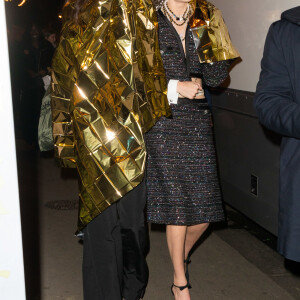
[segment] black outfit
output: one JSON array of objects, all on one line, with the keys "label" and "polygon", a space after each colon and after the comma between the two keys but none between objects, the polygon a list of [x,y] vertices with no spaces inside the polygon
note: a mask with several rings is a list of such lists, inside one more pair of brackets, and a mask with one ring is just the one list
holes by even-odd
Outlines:
[{"label": "black outfit", "polygon": [[280,166],[280,185],[278,241],[278,251],[288,259],[300,262],[300,153],[300,40],[300,5],[283,13],[281,20],[272,24],[266,40],[264,54],[262,61],[262,69],[255,97],[255,105],[259,118],[263,125],[283,136],[281,145]]},{"label": "black outfit", "polygon": [[84,250],[83,257],[83,274],[84,296],[84,300],[119,300],[123,299],[130,300],[137,300],[142,298],[148,279],[148,269],[145,257],[148,249],[148,237],[146,230],[144,216],[144,210],[146,198],[146,191],[145,180],[143,182],[106,210],[89,223],[83,231]]},{"label": "black outfit", "polygon": [[[148,198],[147,203],[147,214],[149,222],[176,225],[194,225],[202,223],[220,221],[224,220],[224,215],[218,178],[210,109],[206,100],[179,99],[177,104],[171,104],[172,112],[172,119],[161,118],[155,126],[146,136],[148,156],[147,177]],[[190,28],[187,28],[185,41],[186,55],[179,36],[169,21],[160,10],[158,14],[159,32],[159,40],[163,63],[168,81],[173,78],[182,81],[190,81],[192,77],[201,77],[204,83],[209,86],[217,86],[228,77],[228,62],[222,62],[211,64],[200,64],[196,51]]]}]

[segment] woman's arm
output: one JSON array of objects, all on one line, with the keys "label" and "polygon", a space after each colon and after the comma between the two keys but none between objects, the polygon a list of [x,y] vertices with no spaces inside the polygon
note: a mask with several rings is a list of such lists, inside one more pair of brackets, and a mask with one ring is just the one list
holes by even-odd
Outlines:
[{"label": "woman's arm", "polygon": [[202,64],[203,69],[202,72],[203,80],[204,84],[210,87],[218,87],[228,76],[228,70],[230,63],[229,61],[219,61],[221,62],[208,63]]}]

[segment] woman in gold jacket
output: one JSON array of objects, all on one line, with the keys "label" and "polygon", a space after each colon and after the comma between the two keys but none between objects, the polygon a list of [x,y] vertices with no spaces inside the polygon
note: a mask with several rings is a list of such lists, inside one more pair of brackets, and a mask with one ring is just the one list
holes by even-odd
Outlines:
[{"label": "woman in gold jacket", "polygon": [[166,82],[158,47],[156,14],[152,4],[149,0],[137,0],[133,1],[115,0],[98,1],[92,0],[72,0],[67,2],[63,11],[64,22],[60,42],[53,61],[52,88],[51,100],[52,104],[53,134],[55,145],[55,155],[61,167],[77,167],[80,181],[78,232],[84,242],[83,267],[84,300],[136,300],[143,296],[148,277],[148,272],[145,256],[147,241],[144,224],[145,186],[143,178],[145,169],[146,152],[143,134],[153,126],[159,117],[171,115],[166,95]]}]

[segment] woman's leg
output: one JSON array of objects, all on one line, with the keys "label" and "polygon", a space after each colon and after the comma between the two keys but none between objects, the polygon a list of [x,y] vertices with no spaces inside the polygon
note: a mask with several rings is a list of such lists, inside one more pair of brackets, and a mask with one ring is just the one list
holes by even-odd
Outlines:
[{"label": "woman's leg", "polygon": [[209,224],[210,223],[203,223],[201,224],[200,224],[189,226],[187,228],[185,243],[185,250],[184,259],[187,259],[189,253],[192,248],[198,240],[206,230],[208,228]]},{"label": "woman's leg", "polygon": [[[186,236],[187,230],[187,226],[167,225],[166,232],[167,236],[167,240],[170,256],[173,264],[174,274],[173,283],[177,286],[186,286],[187,282],[185,275],[184,265],[185,245]],[[178,288],[174,287],[173,288],[174,295],[176,300],[190,300],[190,296],[188,288],[181,291]]]}]

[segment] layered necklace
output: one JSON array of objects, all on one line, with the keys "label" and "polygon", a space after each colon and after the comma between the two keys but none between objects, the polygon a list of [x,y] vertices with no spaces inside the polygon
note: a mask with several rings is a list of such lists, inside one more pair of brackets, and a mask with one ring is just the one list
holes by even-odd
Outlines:
[{"label": "layered necklace", "polygon": [[184,12],[181,16],[177,16],[170,8],[168,4],[168,1],[166,0],[161,7],[162,11],[169,20],[172,23],[178,26],[182,26],[187,23],[190,18],[192,15],[193,11],[190,4],[189,4]]}]

